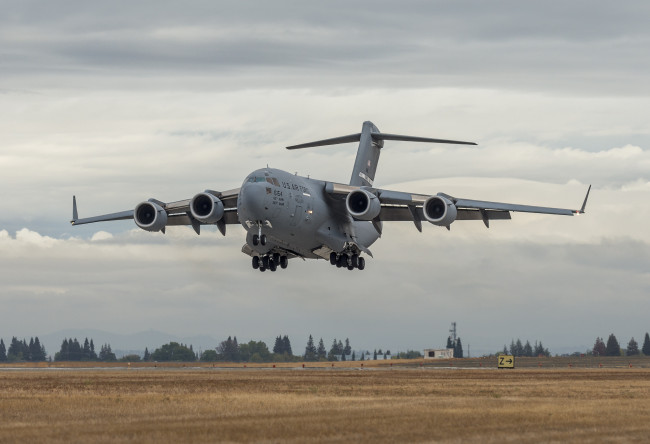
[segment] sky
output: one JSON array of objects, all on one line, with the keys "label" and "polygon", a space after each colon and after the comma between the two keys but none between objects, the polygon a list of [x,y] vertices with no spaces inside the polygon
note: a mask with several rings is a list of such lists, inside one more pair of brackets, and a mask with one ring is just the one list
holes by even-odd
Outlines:
[{"label": "sky", "polygon": [[[0,338],[43,336],[67,329],[93,329],[124,334],[155,330],[174,335],[273,341],[277,335],[290,335],[295,353],[302,350],[310,334],[325,341],[349,338],[354,349],[418,350],[445,346],[451,321],[471,355],[496,352],[513,339],[539,340],[553,352],[583,351],[613,332],[624,347],[633,336],[639,343],[650,328],[650,206],[650,57],[650,5],[643,1],[605,2],[332,1],[324,3],[244,1],[41,2],[0,0],[0,201]],[[593,185],[585,216],[569,217],[514,214],[511,221],[494,221],[488,231],[481,222],[457,221],[449,231],[429,224],[421,234],[409,223],[388,223],[363,272],[344,272],[323,261],[293,261],[286,271],[262,274],[251,269],[250,258],[239,252],[246,236],[242,227],[231,225],[225,238],[213,228],[198,236],[187,227],[171,227],[166,234],[143,232],[130,221],[70,227],[72,195],[77,195],[80,217],[126,210],[151,197],[164,201],[184,200],[206,189],[236,189],[250,172],[265,165],[321,179],[348,182],[356,153],[355,144],[287,152],[285,146],[358,132],[363,121],[372,120],[383,132],[477,142],[477,147],[386,142],[374,185],[424,194],[445,193],[466,198],[579,209],[589,184]]]}]

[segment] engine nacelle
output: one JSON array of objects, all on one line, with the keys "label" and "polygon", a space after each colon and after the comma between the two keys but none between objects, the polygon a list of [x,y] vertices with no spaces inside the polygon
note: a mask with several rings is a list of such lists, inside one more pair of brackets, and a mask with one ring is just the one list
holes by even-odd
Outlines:
[{"label": "engine nacelle", "polygon": [[206,224],[213,224],[221,220],[224,214],[224,207],[222,201],[212,194],[204,192],[196,195],[190,200],[190,212],[195,219]]},{"label": "engine nacelle", "polygon": [[377,196],[363,189],[359,189],[349,193],[346,199],[346,206],[347,210],[355,219],[360,220],[368,221],[372,220],[378,216],[381,210],[381,204]]},{"label": "engine nacelle", "polygon": [[155,232],[164,229],[168,220],[168,216],[165,210],[154,202],[146,201],[147,202],[142,202],[135,207],[134,214],[134,220],[137,226],[147,231]]},{"label": "engine nacelle", "polygon": [[431,196],[423,203],[423,212],[427,221],[435,225],[444,226],[448,226],[456,220],[457,214],[457,208],[451,201],[441,196]]}]

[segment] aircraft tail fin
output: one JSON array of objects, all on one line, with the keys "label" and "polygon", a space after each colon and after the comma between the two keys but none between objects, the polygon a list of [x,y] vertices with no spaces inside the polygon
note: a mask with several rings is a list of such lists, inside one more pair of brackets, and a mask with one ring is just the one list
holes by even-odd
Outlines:
[{"label": "aircraft tail fin", "polygon": [[382,133],[379,130],[371,121],[363,122],[362,133],[354,134],[291,146],[286,149],[297,149],[354,142],[359,140],[359,145],[350,183],[350,185],[357,186],[373,186],[376,171],[381,148],[382,148],[385,140],[436,143],[459,144],[468,145],[476,145],[476,143],[443,139],[427,138],[392,134]]}]

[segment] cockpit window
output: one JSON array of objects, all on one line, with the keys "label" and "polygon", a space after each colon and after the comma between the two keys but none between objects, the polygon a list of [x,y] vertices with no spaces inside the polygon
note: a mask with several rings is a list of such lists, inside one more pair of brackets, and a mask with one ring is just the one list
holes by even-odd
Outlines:
[{"label": "cockpit window", "polygon": [[264,182],[268,180],[269,179],[265,179],[265,177],[261,177],[257,176],[258,177],[250,177],[248,180],[249,183],[262,182]]},{"label": "cockpit window", "polygon": [[280,187],[280,183],[279,182],[276,178],[272,178],[274,185],[277,185],[275,186]]}]

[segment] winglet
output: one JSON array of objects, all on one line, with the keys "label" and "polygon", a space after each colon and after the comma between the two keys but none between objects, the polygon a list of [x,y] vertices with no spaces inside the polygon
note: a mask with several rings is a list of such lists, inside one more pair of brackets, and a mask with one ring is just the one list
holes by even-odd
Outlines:
[{"label": "winglet", "polygon": [[591,185],[590,184],[585,198],[582,206],[580,210],[578,210],[574,211],[574,214],[584,214],[591,187]]},{"label": "winglet", "polygon": [[73,195],[73,214],[71,222],[72,226],[78,219],[78,214],[76,200],[76,196]]}]

